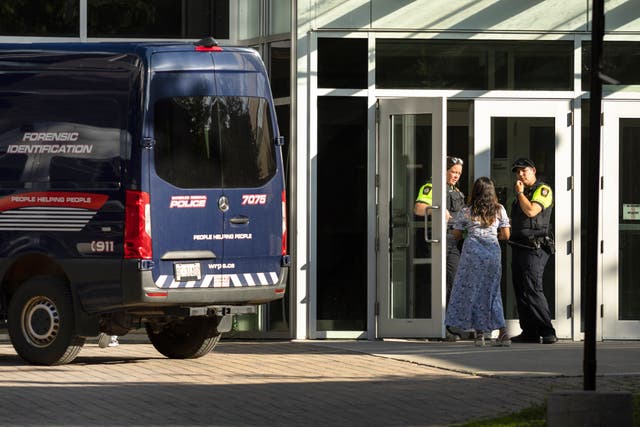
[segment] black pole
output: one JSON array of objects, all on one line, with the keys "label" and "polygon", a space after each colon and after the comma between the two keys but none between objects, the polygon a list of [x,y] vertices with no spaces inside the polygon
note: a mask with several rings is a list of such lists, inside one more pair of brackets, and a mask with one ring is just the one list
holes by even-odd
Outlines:
[{"label": "black pole", "polygon": [[592,36],[590,82],[590,101],[589,146],[582,149],[582,155],[587,155],[587,167],[593,171],[591,179],[584,188],[583,195],[586,199],[586,210],[585,214],[587,235],[586,250],[582,261],[586,263],[585,274],[585,300],[584,327],[585,333],[583,366],[584,384],[584,390],[596,391],[596,344],[597,292],[598,234],[598,204],[600,185],[601,113],[602,85],[600,74],[602,70],[601,63],[603,38],[604,34],[604,0],[593,0],[592,13]]}]

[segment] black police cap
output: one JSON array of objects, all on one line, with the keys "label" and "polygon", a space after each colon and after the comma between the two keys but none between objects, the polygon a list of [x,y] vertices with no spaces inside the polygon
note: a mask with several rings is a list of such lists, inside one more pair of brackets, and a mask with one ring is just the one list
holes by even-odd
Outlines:
[{"label": "black police cap", "polygon": [[533,161],[529,159],[525,158],[517,158],[512,165],[512,172],[517,172],[515,171],[519,168],[523,168],[528,167],[535,168],[535,165]]}]

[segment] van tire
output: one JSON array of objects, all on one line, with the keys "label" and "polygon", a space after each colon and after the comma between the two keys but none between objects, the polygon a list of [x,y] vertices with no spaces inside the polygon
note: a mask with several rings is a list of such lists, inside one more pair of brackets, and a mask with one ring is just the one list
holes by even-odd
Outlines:
[{"label": "van tire", "polygon": [[204,317],[194,317],[172,322],[163,326],[160,331],[155,332],[150,324],[146,323],[146,330],[149,339],[158,352],[171,359],[188,359],[201,357],[211,352],[219,341],[221,334],[211,335],[208,319]]},{"label": "van tire", "polygon": [[84,344],[84,338],[75,335],[75,321],[71,293],[66,283],[61,279],[49,277],[34,277],[19,286],[11,298],[8,309],[8,331],[13,347],[21,358],[30,363],[38,365],[59,365],[71,362],[78,354]]}]

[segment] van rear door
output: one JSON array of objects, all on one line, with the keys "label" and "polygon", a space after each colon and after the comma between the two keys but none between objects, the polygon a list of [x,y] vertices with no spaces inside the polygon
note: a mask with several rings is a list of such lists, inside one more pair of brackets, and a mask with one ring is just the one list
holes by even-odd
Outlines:
[{"label": "van rear door", "polygon": [[151,83],[155,173],[151,173],[151,216],[154,261],[159,265],[154,274],[157,286],[162,288],[205,287],[251,287],[277,284],[282,264],[284,223],[284,180],[280,147],[275,144],[277,131],[267,76],[259,57],[251,51],[239,51],[165,53],[165,59],[155,62],[171,72],[155,72]]},{"label": "van rear door", "polygon": [[[204,288],[225,286],[225,282],[222,278],[223,250],[223,210],[218,206],[223,196],[220,146],[212,113],[216,102],[214,81],[211,71],[212,64],[209,53],[189,53],[170,52],[153,55],[154,69],[169,69],[169,72],[155,72],[152,76],[149,107],[149,115],[152,119],[153,165],[150,175],[150,203],[154,274],[154,280],[158,288]],[[185,66],[207,71],[184,71]]]},{"label": "van rear door", "polygon": [[265,98],[224,96],[218,99],[218,115],[224,126],[220,126],[220,137],[222,149],[224,198],[229,202],[224,217],[224,259],[223,272],[229,276],[230,286],[258,286],[277,284],[283,251],[283,213],[284,199],[282,174],[279,165],[274,137],[269,105]]},{"label": "van rear door", "polygon": [[[229,278],[230,286],[264,286],[278,283],[284,256],[286,252],[284,176],[281,149],[276,143],[278,130],[267,73],[257,52],[248,49],[236,51],[224,50],[212,55],[216,71],[215,76],[218,99],[217,108],[223,166],[223,192],[229,206],[224,217],[224,272]],[[283,292],[285,288],[278,288],[275,294]]]}]

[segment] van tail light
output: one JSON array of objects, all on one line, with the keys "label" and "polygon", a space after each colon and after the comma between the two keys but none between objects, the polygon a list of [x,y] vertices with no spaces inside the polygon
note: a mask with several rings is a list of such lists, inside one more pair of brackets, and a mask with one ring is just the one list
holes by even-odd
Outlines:
[{"label": "van tail light", "polygon": [[126,190],[125,213],[124,250],[124,259],[152,259],[152,254],[151,224],[150,219],[150,198],[148,193],[139,191]]},{"label": "van tail light", "polygon": [[282,256],[287,255],[287,216],[286,197],[286,193],[283,189],[282,194]]},{"label": "van tail light", "polygon": [[224,50],[219,46],[217,41],[212,37],[207,37],[202,39],[195,43],[195,50],[202,52],[219,52]]}]

